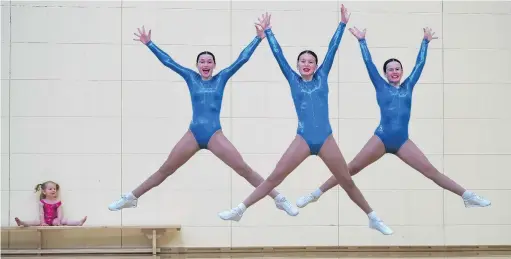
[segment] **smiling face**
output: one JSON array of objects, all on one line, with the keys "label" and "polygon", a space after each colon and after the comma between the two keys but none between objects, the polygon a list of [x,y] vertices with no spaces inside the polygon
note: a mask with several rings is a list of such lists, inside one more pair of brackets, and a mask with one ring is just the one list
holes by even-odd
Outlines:
[{"label": "smiling face", "polygon": [[47,182],[43,187],[42,189],[42,193],[48,198],[53,199],[57,197],[57,186],[55,183],[51,182]]},{"label": "smiling face", "polygon": [[297,68],[300,74],[303,78],[310,79],[314,74],[317,68],[317,57],[315,53],[311,51],[307,50],[301,53],[298,57],[297,64]]},{"label": "smiling face", "polygon": [[206,51],[201,53],[200,53],[197,58],[197,63],[196,65],[199,73],[203,79],[207,79],[211,78],[214,69],[216,65],[215,56],[211,53]]},{"label": "smiling face", "polygon": [[385,62],[384,66],[384,70],[386,78],[387,78],[388,82],[394,85],[398,85],[400,83],[403,73],[402,65],[401,64],[399,60],[395,59],[390,59]]}]

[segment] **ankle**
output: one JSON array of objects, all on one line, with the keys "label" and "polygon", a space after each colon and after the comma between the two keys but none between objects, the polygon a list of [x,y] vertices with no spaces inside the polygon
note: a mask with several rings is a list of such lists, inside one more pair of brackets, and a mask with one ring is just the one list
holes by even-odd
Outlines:
[{"label": "ankle", "polygon": [[315,198],[319,198],[323,193],[323,191],[319,188],[317,189],[316,190],[312,192],[312,194]]},{"label": "ankle", "polygon": [[368,218],[371,220],[379,220],[379,218],[376,213],[375,211],[371,211],[371,212],[367,214]]},{"label": "ankle", "polygon": [[126,198],[130,200],[134,200],[138,198],[134,196],[133,192],[130,192],[126,194]]},{"label": "ankle", "polygon": [[236,207],[241,210],[242,214],[243,213],[246,211],[247,207],[242,203],[241,203]]},{"label": "ankle", "polygon": [[285,197],[281,194],[277,194],[279,195],[275,196],[274,200],[277,201],[281,201],[285,199]]},{"label": "ankle", "polygon": [[465,190],[462,195],[462,198],[465,199],[466,199],[470,198],[473,194],[473,192],[466,190]]}]

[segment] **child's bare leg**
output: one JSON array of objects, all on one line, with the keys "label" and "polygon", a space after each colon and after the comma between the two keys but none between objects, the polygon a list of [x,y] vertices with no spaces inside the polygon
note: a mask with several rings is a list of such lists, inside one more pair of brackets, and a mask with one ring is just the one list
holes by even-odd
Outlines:
[{"label": "child's bare leg", "polygon": [[66,219],[64,219],[61,221],[61,225],[72,226],[82,226],[85,222],[87,220],[87,216],[85,216],[85,217],[78,221],[74,221]]},{"label": "child's bare leg", "polygon": [[18,226],[22,226],[26,227],[31,226],[37,226],[41,225],[41,222],[39,221],[23,221],[16,217],[15,220]]}]

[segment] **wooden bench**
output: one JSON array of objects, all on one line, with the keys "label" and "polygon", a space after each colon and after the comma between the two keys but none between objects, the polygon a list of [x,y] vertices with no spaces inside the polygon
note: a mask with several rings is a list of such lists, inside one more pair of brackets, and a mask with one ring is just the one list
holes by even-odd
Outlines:
[{"label": "wooden bench", "polygon": [[[38,244],[38,249],[13,249],[9,248],[0,250],[2,255],[39,254],[93,254],[112,253],[116,254],[123,253],[151,253],[155,255],[161,251],[157,246],[157,239],[163,235],[167,230],[180,231],[181,229],[181,225],[164,225],[160,226],[44,226],[22,227],[1,227],[2,232],[36,231],[39,239]],[[43,233],[48,231],[69,230],[92,230],[94,229],[105,229],[118,230],[131,229],[140,230],[148,239],[152,241],[152,248],[100,248],[70,249],[72,248],[64,249],[42,249],[43,239]]]}]

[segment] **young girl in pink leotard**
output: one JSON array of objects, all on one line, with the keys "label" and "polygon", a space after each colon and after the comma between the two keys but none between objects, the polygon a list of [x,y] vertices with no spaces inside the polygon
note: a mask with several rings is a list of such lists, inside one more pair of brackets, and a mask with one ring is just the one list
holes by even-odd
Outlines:
[{"label": "young girl in pink leotard", "polygon": [[35,189],[38,193],[40,190],[40,197],[39,212],[40,210],[39,220],[35,221],[22,221],[16,217],[15,220],[18,226],[57,226],[61,225],[76,226],[82,226],[88,217],[85,217],[79,221],[71,221],[63,218],[62,202],[58,198],[58,193],[60,186],[56,183],[52,181],[48,181],[41,184],[36,185]]}]

